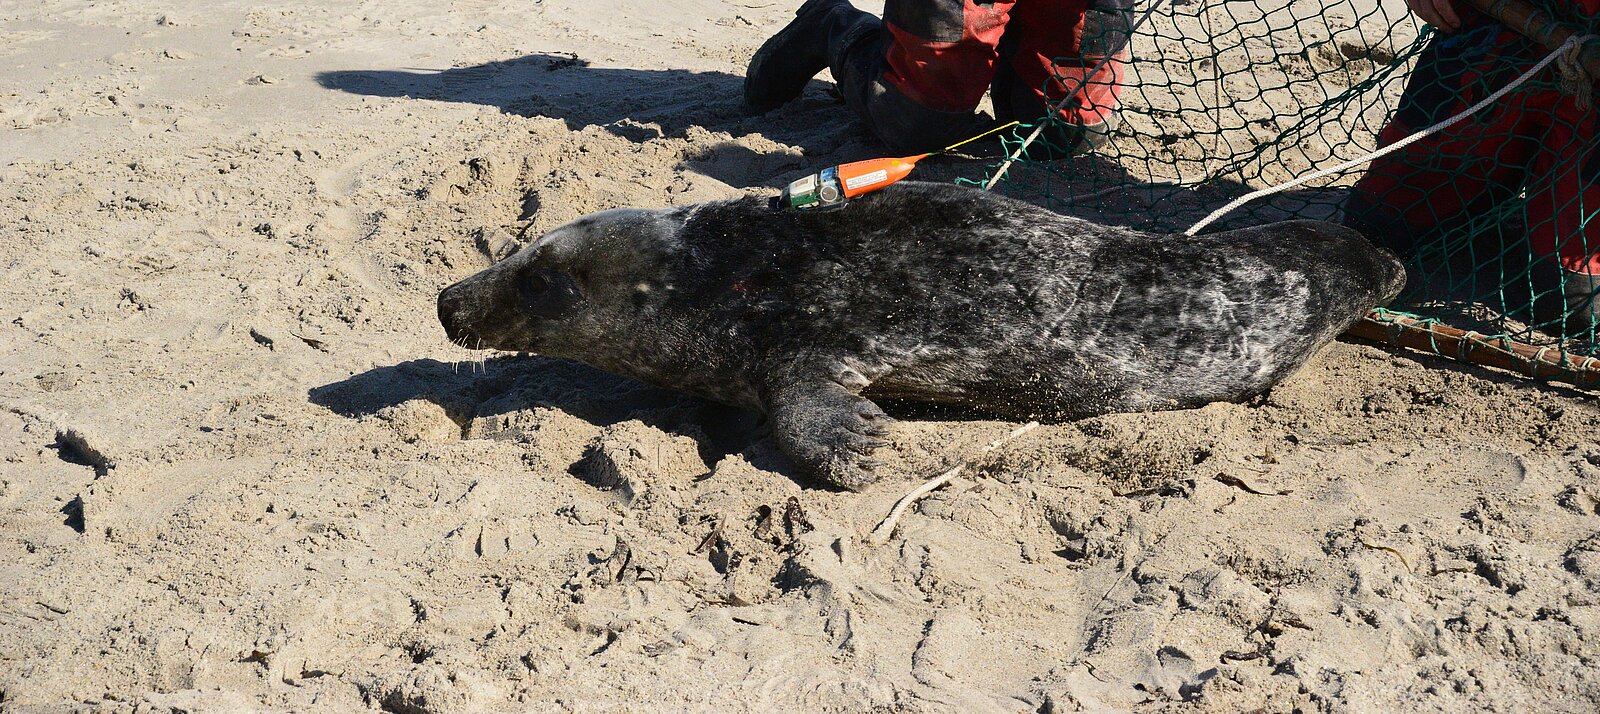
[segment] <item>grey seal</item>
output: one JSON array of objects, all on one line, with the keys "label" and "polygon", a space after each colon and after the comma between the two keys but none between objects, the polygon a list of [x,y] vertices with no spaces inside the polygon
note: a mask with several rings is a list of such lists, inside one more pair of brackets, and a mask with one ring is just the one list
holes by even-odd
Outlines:
[{"label": "grey seal", "polygon": [[873,451],[883,446],[889,419],[871,398],[958,405],[1017,420],[1071,420],[1109,413],[1191,408],[1217,401],[1241,401],[1263,394],[1373,307],[1391,300],[1405,283],[1402,263],[1351,229],[1327,222],[1292,221],[1188,238],[1099,225],[994,194],[954,185],[903,181],[827,212],[773,211],[764,198],[750,197],[660,210],[618,209],[592,214],[552,230],[497,264],[444,289],[438,298],[438,318],[456,343],[573,359],[613,373],[765,413],[777,444],[805,474],[854,490],[875,481]]}]

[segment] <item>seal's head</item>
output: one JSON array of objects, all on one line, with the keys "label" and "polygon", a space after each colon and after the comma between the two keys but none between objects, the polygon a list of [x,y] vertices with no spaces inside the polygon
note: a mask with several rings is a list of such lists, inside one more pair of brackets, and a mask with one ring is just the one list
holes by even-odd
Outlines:
[{"label": "seal's head", "polygon": [[618,208],[593,214],[556,228],[506,259],[443,290],[438,299],[438,315],[449,339],[465,347],[531,352],[556,357],[582,357],[596,344],[614,342],[620,325],[635,324],[658,306],[665,292],[673,287],[667,277],[680,251],[674,228],[679,221],[668,212]]}]

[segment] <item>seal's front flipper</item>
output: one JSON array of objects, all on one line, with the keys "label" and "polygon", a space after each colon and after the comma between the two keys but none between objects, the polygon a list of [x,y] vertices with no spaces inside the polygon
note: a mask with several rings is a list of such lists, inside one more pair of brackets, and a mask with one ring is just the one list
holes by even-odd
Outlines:
[{"label": "seal's front flipper", "polygon": [[791,383],[774,390],[769,400],[769,418],[775,440],[784,453],[809,475],[850,490],[860,490],[878,479],[874,471],[879,462],[869,458],[872,452],[886,444],[887,426],[892,420],[873,402],[854,393],[837,382],[825,381]]}]

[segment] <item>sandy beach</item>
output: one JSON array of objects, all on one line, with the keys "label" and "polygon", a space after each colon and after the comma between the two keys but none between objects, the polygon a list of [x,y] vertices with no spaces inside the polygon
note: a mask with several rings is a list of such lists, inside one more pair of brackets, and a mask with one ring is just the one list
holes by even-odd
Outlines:
[{"label": "sandy beach", "polygon": [[[0,4],[0,630],[0,711],[10,712],[995,711],[1594,711],[1600,707],[1600,417],[1592,395],[1368,344],[1341,341],[1259,401],[1047,425],[988,455],[909,513],[887,546],[863,539],[904,493],[1017,425],[899,415],[878,485],[846,494],[791,476],[758,419],[564,361],[465,351],[446,341],[434,312],[438,291],[563,222],[606,207],[667,206],[763,192],[819,168],[884,152],[818,79],[801,100],[762,118],[739,109],[745,61],[799,2],[496,0],[406,2],[41,0]],[[981,175],[982,163],[941,158],[929,176]]]}]

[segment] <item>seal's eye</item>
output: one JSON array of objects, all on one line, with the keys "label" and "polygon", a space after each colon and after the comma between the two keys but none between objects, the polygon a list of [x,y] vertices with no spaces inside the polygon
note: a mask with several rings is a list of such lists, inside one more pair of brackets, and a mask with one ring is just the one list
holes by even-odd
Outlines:
[{"label": "seal's eye", "polygon": [[518,282],[520,305],[524,311],[533,316],[545,318],[555,318],[560,317],[580,300],[580,295],[575,280],[564,273],[542,270],[534,270],[526,273]]},{"label": "seal's eye", "polygon": [[536,295],[545,291],[548,287],[548,282],[543,275],[535,273],[527,277],[525,284],[526,292],[531,295]]}]

